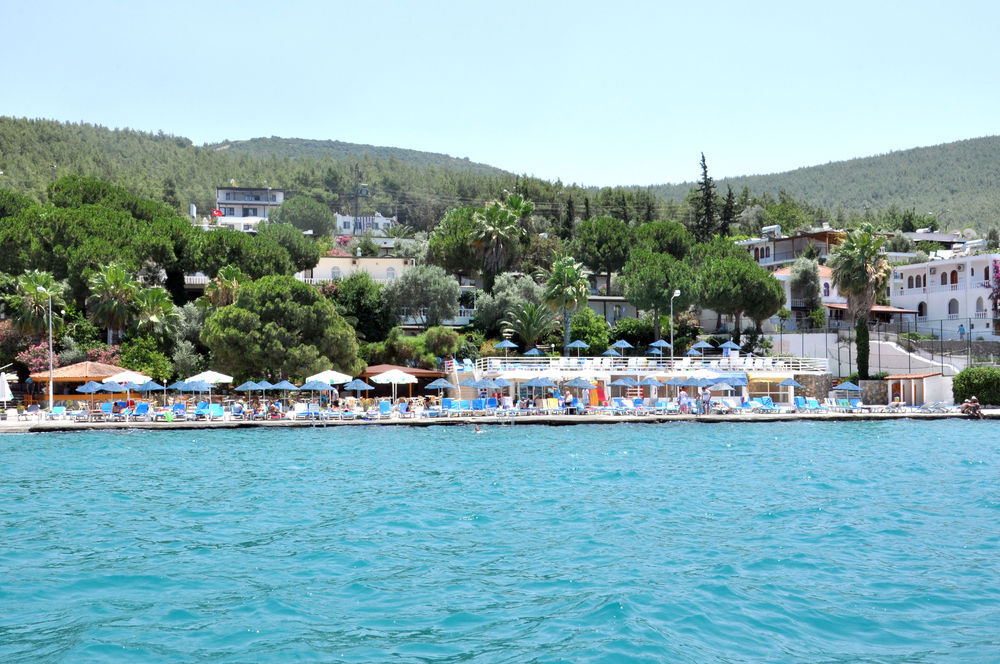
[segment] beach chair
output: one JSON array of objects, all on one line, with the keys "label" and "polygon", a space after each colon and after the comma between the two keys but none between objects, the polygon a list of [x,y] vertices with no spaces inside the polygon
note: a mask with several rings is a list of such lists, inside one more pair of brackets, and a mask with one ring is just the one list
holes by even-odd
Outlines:
[{"label": "beach chair", "polygon": [[472,415],[482,415],[486,413],[485,399],[481,398],[478,398],[471,400],[471,407]]},{"label": "beach chair", "polygon": [[390,419],[392,415],[392,403],[389,401],[383,401],[385,400],[379,402],[379,406],[377,415],[378,419]]},{"label": "beach chair", "polygon": [[171,409],[174,421],[183,421],[187,420],[187,416],[186,405],[183,403],[175,403]]},{"label": "beach chair", "polygon": [[230,408],[230,418],[233,420],[244,420],[246,413],[243,406],[239,404],[233,404]]},{"label": "beach chair", "polygon": [[872,412],[872,408],[863,404],[860,399],[856,398],[849,399],[849,403],[852,409],[857,412]]},{"label": "beach chair", "polygon": [[826,412],[827,409],[819,403],[817,399],[812,397],[808,397],[806,401],[808,409],[812,412]]},{"label": "beach chair", "polygon": [[214,403],[209,405],[207,416],[208,421],[220,420],[224,420],[224,409],[222,404],[216,404]]},{"label": "beach chair", "polygon": [[65,406],[53,406],[50,412],[45,412],[45,418],[49,420],[53,420],[64,419],[66,411]]},{"label": "beach chair", "polygon": [[809,410],[808,406],[804,397],[800,396],[795,396],[793,402],[794,400],[794,407],[797,412],[808,412]]},{"label": "beach chair", "polygon": [[193,417],[194,420],[204,419],[208,419],[209,408],[207,402],[197,402]]},{"label": "beach chair", "polygon": [[649,415],[652,411],[645,403],[644,399],[640,397],[633,398],[632,406],[634,414],[639,415]]},{"label": "beach chair", "polygon": [[720,400],[714,399],[710,401],[710,412],[716,414],[729,414],[732,412],[732,408],[727,404]]},{"label": "beach chair", "polygon": [[290,418],[296,420],[309,419],[310,415],[308,411],[308,404],[304,403],[296,403],[290,413]]},{"label": "beach chair", "polygon": [[409,405],[406,401],[399,403],[398,412],[398,416],[401,418],[413,418],[415,415],[414,411],[409,409]]},{"label": "beach chair", "polygon": [[626,415],[631,414],[635,411],[626,404],[622,398],[618,397],[613,399],[612,413],[616,415]]},{"label": "beach chair", "polygon": [[486,409],[488,414],[495,414],[499,407],[497,399],[494,397],[490,397],[486,399]]},{"label": "beach chair", "polygon": [[149,408],[150,404],[147,402],[138,403],[128,418],[132,421],[148,420],[149,416]]}]

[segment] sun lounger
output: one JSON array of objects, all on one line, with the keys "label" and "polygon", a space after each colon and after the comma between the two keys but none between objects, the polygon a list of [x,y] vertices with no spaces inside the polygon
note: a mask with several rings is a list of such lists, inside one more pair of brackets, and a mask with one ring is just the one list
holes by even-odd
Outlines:
[{"label": "sun lounger", "polygon": [[400,402],[398,409],[398,416],[401,418],[414,418],[414,412],[409,409],[409,404],[406,402]]},{"label": "sun lounger", "polygon": [[857,412],[872,412],[872,408],[868,406],[863,404],[860,399],[853,398],[848,401],[852,409]]},{"label": "sun lounger", "polygon": [[66,411],[65,406],[53,406],[50,412],[45,412],[45,418],[51,420],[56,420],[63,419],[65,415]]},{"label": "sun lounger", "polygon": [[213,403],[209,407],[207,417],[209,421],[220,420],[224,419],[224,409],[222,405]]},{"label": "sun lounger", "polygon": [[147,402],[142,402],[138,404],[129,416],[130,421],[147,420],[148,418],[148,413],[150,404]]},{"label": "sun lounger", "polygon": [[377,415],[378,419],[390,419],[392,415],[392,403],[389,401],[380,401],[379,403]]},{"label": "sun lounger", "polygon": [[815,412],[826,412],[826,408],[819,404],[818,400],[811,397],[806,399],[807,406],[810,411]]}]

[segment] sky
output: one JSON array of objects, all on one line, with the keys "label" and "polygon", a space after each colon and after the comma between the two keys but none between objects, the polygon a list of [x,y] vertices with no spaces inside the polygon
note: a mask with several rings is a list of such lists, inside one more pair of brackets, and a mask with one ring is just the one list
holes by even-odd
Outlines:
[{"label": "sky", "polygon": [[86,123],[184,136],[199,144],[266,136],[344,141],[439,152],[554,181],[594,186],[690,182],[699,178],[702,152],[713,178],[780,172],[802,167],[997,134],[1000,109],[995,29],[1000,23],[1000,2],[717,2],[496,1],[343,3],[338,1],[140,2],[93,0],[83,2],[0,0],[0,115]]}]

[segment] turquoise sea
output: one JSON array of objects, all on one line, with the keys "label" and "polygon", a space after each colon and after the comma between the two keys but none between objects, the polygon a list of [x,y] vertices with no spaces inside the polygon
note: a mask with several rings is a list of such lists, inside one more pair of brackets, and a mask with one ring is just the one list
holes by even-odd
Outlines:
[{"label": "turquoise sea", "polygon": [[692,423],[485,427],[481,436],[468,427],[350,427],[282,430],[93,432],[0,436],[0,662],[1000,662],[1000,425],[988,421],[727,424]]}]

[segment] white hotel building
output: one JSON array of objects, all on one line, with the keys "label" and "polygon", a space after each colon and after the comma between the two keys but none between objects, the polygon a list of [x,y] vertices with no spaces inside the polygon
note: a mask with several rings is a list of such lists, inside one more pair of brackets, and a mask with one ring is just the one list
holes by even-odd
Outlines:
[{"label": "white hotel building", "polygon": [[917,311],[917,324],[919,332],[939,334],[948,339],[958,339],[960,334],[959,325],[971,339],[982,338],[988,340],[1000,335],[1000,331],[990,296],[993,290],[992,283],[995,277],[1000,254],[992,253],[958,257],[921,263],[893,266],[890,287],[891,302],[894,306]]}]

